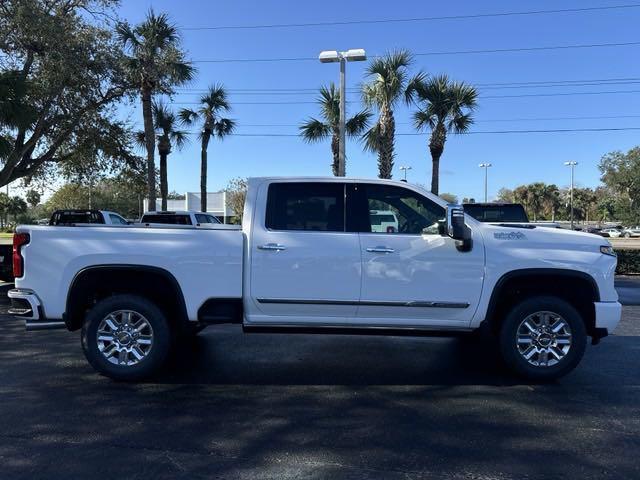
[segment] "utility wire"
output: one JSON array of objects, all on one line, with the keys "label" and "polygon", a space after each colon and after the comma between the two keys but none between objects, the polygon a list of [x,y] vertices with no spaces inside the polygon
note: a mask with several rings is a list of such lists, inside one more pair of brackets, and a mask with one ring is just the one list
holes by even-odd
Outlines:
[{"label": "utility wire", "polygon": [[[602,84],[607,84],[611,82],[631,82],[640,81],[640,77],[616,77],[618,78],[596,79],[551,80],[534,81],[490,82],[477,82],[469,81],[469,83],[478,87],[495,86],[526,86],[533,86],[543,84],[562,84],[591,83],[602,82]],[[287,88],[233,88],[226,90],[230,92],[254,92],[252,91],[279,92],[281,91],[286,92],[293,91],[314,92],[318,92],[318,87],[308,87],[304,88],[298,87],[291,87]],[[179,87],[175,91],[196,92],[206,93],[209,90],[205,88],[185,87]],[[356,85],[352,87],[347,87],[347,90],[360,91]]]},{"label": "utility wire", "polygon": [[[622,94],[627,94],[640,93],[640,90],[616,90],[612,91],[578,92],[546,93],[523,94],[509,95],[481,95],[480,98],[485,99],[514,98],[539,97],[569,96],[582,95]],[[279,101],[257,102],[242,102],[233,102],[234,105],[288,105],[317,104],[317,101]],[[200,102],[193,102],[171,101],[169,103],[181,105],[200,105]],[[355,103],[347,101],[346,103]]]},{"label": "utility wire", "polygon": [[636,8],[640,7],[640,4],[622,4],[605,6],[574,8],[543,10],[515,11],[499,12],[480,14],[419,17],[407,18],[337,21],[294,23],[243,25],[231,25],[188,27],[182,28],[182,30],[189,31],[224,30],[270,29],[279,28],[291,28],[310,27],[354,25],[375,24],[419,22],[472,19],[518,16],[524,16],[550,14],[557,14],[587,12],[593,12],[609,10],[616,10]]},{"label": "utility wire", "polygon": [[[635,131],[640,130],[640,127],[622,127],[618,128],[582,128],[560,129],[546,129],[524,130],[504,130],[482,131],[473,131],[464,133],[460,135],[490,134],[521,134],[544,133],[557,133],[580,132],[594,132],[617,131]],[[245,137],[271,137],[275,138],[284,137],[300,137],[299,134],[262,133],[261,133],[231,133],[230,136]],[[413,132],[396,133],[395,136],[423,136],[427,133]],[[194,134],[200,132],[188,132]]]},{"label": "utility wire", "polygon": [[[609,47],[616,47],[635,46],[640,45],[640,42],[619,42],[617,43],[583,44],[563,45],[558,45],[535,47],[523,47],[499,49],[468,50],[424,52],[414,53],[411,55],[418,56],[462,55],[473,54],[498,53],[543,51],[552,50],[579,49]],[[192,63],[247,63],[286,62],[311,61],[318,61],[317,57],[282,57],[280,58],[241,58],[219,59],[209,59],[193,60]],[[381,55],[370,55],[369,58],[377,58]]]},{"label": "utility wire", "polygon": [[[565,84],[528,85],[491,86],[481,87],[480,90],[522,89],[545,88],[583,87],[598,86],[623,85],[635,85],[640,84],[640,78],[638,81],[585,83]],[[318,92],[318,89],[311,89],[307,91],[244,91],[229,89],[228,92],[234,96],[299,96],[303,95],[307,96]],[[176,92],[172,95],[196,95],[206,93],[205,89],[201,92],[185,91]],[[357,94],[362,90],[357,89],[347,89],[347,93]]]},{"label": "utility wire", "polygon": [[[640,118],[640,115],[608,115],[603,116],[576,116],[554,117],[521,118],[488,119],[483,119],[475,120],[474,123],[512,122],[547,121],[578,120],[589,120],[612,119],[619,119]],[[299,127],[301,124],[283,124],[285,123],[277,124],[256,123],[252,124],[238,123],[238,127],[267,127]],[[396,122],[397,125],[414,125],[410,122]]]}]

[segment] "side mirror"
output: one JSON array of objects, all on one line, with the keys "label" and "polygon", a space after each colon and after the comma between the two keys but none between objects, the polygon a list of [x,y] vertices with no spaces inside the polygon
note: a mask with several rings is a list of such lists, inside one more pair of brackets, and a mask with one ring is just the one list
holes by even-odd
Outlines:
[{"label": "side mirror", "polygon": [[462,206],[449,204],[447,207],[446,229],[447,235],[456,241],[456,248],[460,251],[467,251],[471,250],[472,246],[471,230],[465,223],[464,210]]}]

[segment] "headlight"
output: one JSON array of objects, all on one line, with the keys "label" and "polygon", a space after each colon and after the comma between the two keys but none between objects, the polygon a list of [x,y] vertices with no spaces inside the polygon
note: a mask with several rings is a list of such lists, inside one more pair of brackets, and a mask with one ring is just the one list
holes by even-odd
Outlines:
[{"label": "headlight", "polygon": [[604,246],[600,246],[600,252],[603,254],[612,256],[616,257],[617,255],[611,245],[605,245],[607,246],[602,245]]}]

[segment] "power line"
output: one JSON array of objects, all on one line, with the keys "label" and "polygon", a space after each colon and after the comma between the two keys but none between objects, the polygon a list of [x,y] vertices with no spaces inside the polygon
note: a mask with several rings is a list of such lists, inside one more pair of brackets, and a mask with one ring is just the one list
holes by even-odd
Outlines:
[{"label": "power line", "polygon": [[[415,56],[463,55],[472,54],[498,53],[543,51],[552,50],[577,49],[612,47],[637,46],[640,42],[619,42],[617,43],[583,44],[565,45],[559,45],[536,47],[523,47],[499,49],[470,50],[448,51],[441,51],[412,53]],[[192,63],[247,63],[286,62],[311,61],[317,61],[317,57],[281,57],[279,58],[243,58],[221,59],[213,59],[193,60]],[[377,58],[381,55],[369,55],[373,58]]]},{"label": "power line", "polygon": [[[602,116],[575,116],[553,117],[517,118],[489,119],[479,119],[473,123],[515,122],[542,121],[584,120],[618,119],[640,118],[640,115],[606,115]],[[238,127],[264,127],[268,128],[277,127],[299,127],[301,124],[283,123],[278,124],[256,123],[250,124],[238,122]],[[412,122],[396,122],[397,125],[412,125]]]},{"label": "power line", "polygon": [[[636,81],[612,82],[571,83],[573,84],[562,83],[558,83],[534,85],[519,85],[489,86],[481,87],[480,90],[522,89],[541,88],[550,88],[604,86],[617,85],[635,85],[640,84],[640,78]],[[234,96],[289,96],[317,94],[318,89],[310,89],[302,91],[260,91],[262,90],[249,91],[229,89],[227,92]],[[172,95],[197,95],[207,93],[204,90],[200,92],[192,91],[178,91]],[[357,88],[348,88],[347,92],[353,94],[358,94],[361,90]]]},{"label": "power line", "polygon": [[480,96],[480,98],[493,98],[491,99],[500,98],[512,98],[535,97],[541,97],[562,96],[585,95],[615,94],[640,93],[640,90],[619,90],[617,91],[607,91],[585,92],[573,92],[551,93],[522,94],[512,95],[498,95]]},{"label": "power line", "polygon": [[[461,135],[490,134],[522,134],[545,133],[559,133],[582,132],[595,132],[618,131],[635,131],[640,130],[640,127],[622,127],[618,128],[582,128],[560,129],[543,129],[521,130],[504,130],[482,131],[475,131],[467,132]],[[275,138],[300,137],[298,134],[264,133],[232,133],[228,136],[247,137],[271,137]],[[405,133],[396,133],[395,136],[423,136],[427,134],[416,132],[407,132]],[[199,133],[197,132],[188,132],[191,133]]]},{"label": "power line", "polygon": [[[521,85],[556,84],[564,84],[602,82],[605,84],[611,82],[625,82],[640,81],[640,77],[617,77],[613,78],[557,80],[522,81],[500,82],[480,82],[468,81],[475,86],[502,86]],[[255,91],[274,92],[304,91],[317,92],[319,87],[290,87],[286,88],[236,88],[226,89],[230,92],[251,92]],[[178,91],[207,93],[209,89],[205,88],[181,87],[176,89]],[[352,87],[347,87],[347,90],[360,90],[356,85]]]},{"label": "power line", "polygon": [[640,7],[640,4],[624,4],[606,6],[542,10],[516,11],[478,14],[421,17],[405,18],[339,21],[314,22],[279,24],[235,25],[188,27],[181,29],[187,31],[226,30],[289,28],[353,25],[372,24],[401,23],[420,22],[487,18],[517,16],[524,16],[548,14],[588,12],[627,9]]},{"label": "power line", "polygon": [[[514,98],[537,97],[569,96],[582,95],[622,94],[640,93],[640,90],[617,90],[615,91],[576,92],[548,93],[520,94],[512,95],[481,95],[480,98],[485,99]],[[257,102],[242,102],[233,102],[234,105],[288,105],[317,104],[317,101],[279,101]],[[181,105],[200,105],[200,102],[194,102],[170,101],[169,103]],[[353,102],[347,102],[348,103],[355,103]]]}]

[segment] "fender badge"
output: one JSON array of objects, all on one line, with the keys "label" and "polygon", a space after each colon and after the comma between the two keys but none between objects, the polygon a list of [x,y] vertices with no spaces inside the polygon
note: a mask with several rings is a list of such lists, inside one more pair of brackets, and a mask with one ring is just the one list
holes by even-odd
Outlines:
[{"label": "fender badge", "polygon": [[501,240],[521,240],[526,239],[526,236],[521,232],[517,232],[513,231],[511,232],[494,232],[494,238]]}]

